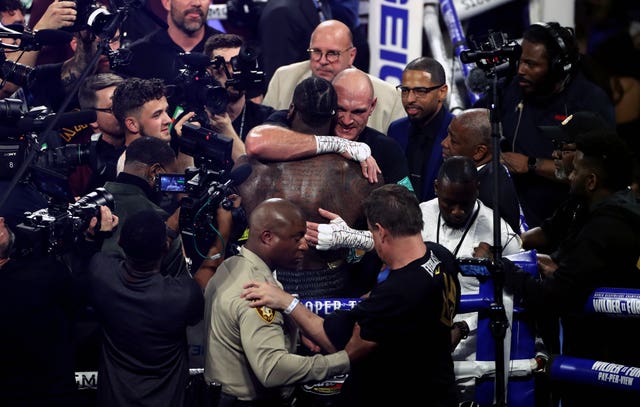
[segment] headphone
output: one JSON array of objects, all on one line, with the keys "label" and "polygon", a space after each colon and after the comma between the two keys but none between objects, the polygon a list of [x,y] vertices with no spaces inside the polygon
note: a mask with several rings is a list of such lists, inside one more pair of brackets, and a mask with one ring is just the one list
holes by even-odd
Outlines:
[{"label": "headphone", "polygon": [[561,35],[560,30],[565,30],[570,33],[572,29],[563,27],[556,23],[552,24],[542,22],[538,22],[533,24],[544,28],[546,32],[550,35],[558,46],[560,53],[550,61],[550,71],[555,78],[561,79],[570,73],[577,59],[574,55],[572,51],[568,49],[566,44]]}]

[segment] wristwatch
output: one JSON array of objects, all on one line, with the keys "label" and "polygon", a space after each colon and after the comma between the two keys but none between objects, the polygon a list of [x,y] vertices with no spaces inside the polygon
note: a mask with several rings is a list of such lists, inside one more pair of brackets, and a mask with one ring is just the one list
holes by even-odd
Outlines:
[{"label": "wristwatch", "polygon": [[535,173],[537,166],[537,158],[530,156],[528,158],[528,173]]}]

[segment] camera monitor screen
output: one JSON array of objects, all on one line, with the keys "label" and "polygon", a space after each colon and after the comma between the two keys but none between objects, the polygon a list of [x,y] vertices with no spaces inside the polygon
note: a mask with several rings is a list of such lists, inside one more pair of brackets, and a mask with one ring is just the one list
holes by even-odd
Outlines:
[{"label": "camera monitor screen", "polygon": [[186,192],[186,183],[184,174],[160,174],[159,183],[160,181],[160,190],[164,192]]}]

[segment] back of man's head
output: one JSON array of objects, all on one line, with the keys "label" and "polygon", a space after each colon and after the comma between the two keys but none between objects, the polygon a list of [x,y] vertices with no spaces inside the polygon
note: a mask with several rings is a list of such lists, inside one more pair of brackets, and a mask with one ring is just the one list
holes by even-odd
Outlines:
[{"label": "back of man's head", "polygon": [[92,109],[96,107],[97,99],[96,92],[103,89],[113,86],[118,86],[125,80],[120,76],[113,73],[99,73],[87,77],[82,83],[78,91],[78,100],[81,109]]},{"label": "back of man's head", "polygon": [[157,163],[166,169],[173,167],[176,159],[175,153],[168,143],[154,137],[142,137],[135,140],[128,146],[126,151],[125,168],[134,163],[139,163],[149,165]]},{"label": "back of man's head", "polygon": [[387,184],[372,191],[364,201],[363,206],[366,218],[370,228],[375,228],[377,223],[382,226],[394,237],[403,237],[415,235],[421,233],[423,226],[423,219],[418,200],[414,193],[406,188],[397,184]]},{"label": "back of man's head", "polygon": [[162,218],[152,209],[137,212],[127,218],[124,222],[118,243],[126,254],[127,258],[135,263],[155,263],[161,259],[168,250],[168,246],[166,229],[166,225]]},{"label": "back of man's head", "polygon": [[166,93],[164,82],[160,79],[154,78],[150,79],[132,78],[128,78],[118,85],[114,92],[113,99],[113,113],[122,127],[126,129],[125,122],[125,118],[139,111],[148,101],[161,99]]},{"label": "back of man's head", "polygon": [[311,76],[298,84],[294,91],[292,102],[292,106],[294,110],[294,114],[299,115],[302,121],[310,127],[317,127],[323,125],[332,121],[335,117],[337,109],[337,95],[331,83],[325,79],[319,77]]}]

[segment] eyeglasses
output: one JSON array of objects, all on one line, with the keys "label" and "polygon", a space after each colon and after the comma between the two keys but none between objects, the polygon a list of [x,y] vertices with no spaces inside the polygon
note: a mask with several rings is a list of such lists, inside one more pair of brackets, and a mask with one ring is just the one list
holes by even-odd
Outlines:
[{"label": "eyeglasses", "polygon": [[423,98],[427,96],[431,92],[435,90],[439,89],[446,84],[435,85],[437,86],[427,87],[417,87],[411,88],[401,85],[395,86],[401,93],[402,97],[407,97],[412,90],[416,98]]},{"label": "eyeglasses", "polygon": [[94,107],[91,109],[100,112],[102,112],[110,114],[114,113],[112,108],[100,108]]},{"label": "eyeglasses", "polygon": [[311,48],[307,50],[310,56],[313,61],[321,61],[323,54],[328,62],[333,63],[337,61],[342,53],[348,51],[353,48],[353,45],[341,51],[331,50],[324,53],[320,50],[315,48]]}]

